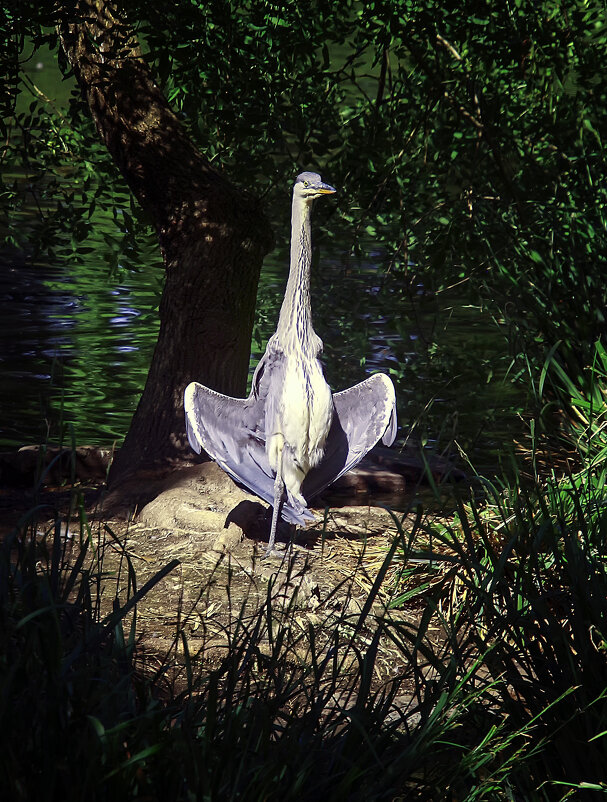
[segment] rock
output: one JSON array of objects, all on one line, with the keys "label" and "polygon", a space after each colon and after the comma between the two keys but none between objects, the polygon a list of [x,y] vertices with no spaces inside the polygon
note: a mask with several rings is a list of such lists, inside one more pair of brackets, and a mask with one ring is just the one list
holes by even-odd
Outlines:
[{"label": "rock", "polygon": [[212,546],[213,550],[221,552],[232,552],[239,546],[244,539],[244,532],[238,525],[231,521],[226,529],[217,537]]},{"label": "rock", "polygon": [[[259,509],[264,509],[249,494],[242,490],[213,461],[173,471],[156,489],[155,498],[144,506],[136,518],[146,526],[190,531],[194,531],[202,535],[213,536],[213,541],[222,536],[226,523],[243,532],[244,525],[233,517],[227,522],[228,516],[245,502]],[[254,517],[249,510],[248,519]],[[232,534],[225,542],[232,541]]]}]

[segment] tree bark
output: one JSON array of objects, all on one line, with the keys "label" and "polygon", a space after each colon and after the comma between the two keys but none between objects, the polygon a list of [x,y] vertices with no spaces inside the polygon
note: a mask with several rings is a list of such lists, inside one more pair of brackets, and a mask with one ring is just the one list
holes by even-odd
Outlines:
[{"label": "tree bark", "polygon": [[263,256],[272,246],[272,232],[257,200],[232,186],[196,149],[186,131],[153,80],[128,23],[121,17],[113,3],[96,0],[82,0],[65,5],[59,32],[63,48],[89,106],[96,128],[136,198],[150,215],[158,235],[166,271],[166,281],[160,304],[160,331],[145,387],[127,435],[110,471],[111,485],[138,470],[169,465],[186,459],[190,454],[183,421],[183,389],[193,379],[229,395],[245,394],[257,284]]}]

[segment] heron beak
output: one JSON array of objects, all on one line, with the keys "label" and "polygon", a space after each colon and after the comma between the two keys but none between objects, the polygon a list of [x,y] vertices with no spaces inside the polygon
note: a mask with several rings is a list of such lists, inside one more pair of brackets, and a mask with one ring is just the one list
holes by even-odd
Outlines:
[{"label": "heron beak", "polygon": [[319,187],[318,187],[317,191],[322,194],[332,194],[336,193],[336,189],[331,186],[327,184],[323,184]]}]

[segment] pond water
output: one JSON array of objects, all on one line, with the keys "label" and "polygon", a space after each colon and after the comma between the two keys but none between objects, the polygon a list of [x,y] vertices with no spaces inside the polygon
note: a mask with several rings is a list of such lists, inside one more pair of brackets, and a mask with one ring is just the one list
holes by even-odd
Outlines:
[{"label": "pond water", "polygon": [[0,259],[0,297],[4,313],[0,321],[0,368],[2,372],[0,404],[3,411],[0,422],[0,445],[5,448],[40,442],[59,442],[71,423],[78,444],[107,445],[123,437],[144,383],[158,327],[156,312],[162,277],[159,267],[123,276],[121,280],[109,279],[105,266],[92,264],[89,270],[71,271],[69,264],[30,264],[19,254],[4,254]]},{"label": "pond water", "polygon": [[[162,267],[152,244],[138,272],[122,271],[118,277],[110,275],[97,248],[76,268],[68,262],[52,264],[29,263],[21,253],[0,253],[0,295],[4,312],[0,322],[0,368],[3,376],[0,391],[0,447],[5,449],[33,443],[69,441],[72,432],[77,444],[111,445],[124,437],[144,383],[157,332],[157,307],[162,285]],[[501,451],[512,441],[520,399],[513,384],[504,378],[508,364],[506,340],[488,314],[467,302],[461,293],[428,294],[420,287],[411,294],[397,276],[385,275],[371,262],[355,262],[338,253],[322,253],[313,270],[312,287],[315,326],[325,344],[326,377],[335,391],[349,386],[378,370],[391,373],[397,387],[400,445],[412,435],[434,453],[463,449],[478,469],[487,470],[496,465]],[[275,326],[286,278],[288,256],[284,247],[266,259],[260,283],[251,364],[251,374]]]}]

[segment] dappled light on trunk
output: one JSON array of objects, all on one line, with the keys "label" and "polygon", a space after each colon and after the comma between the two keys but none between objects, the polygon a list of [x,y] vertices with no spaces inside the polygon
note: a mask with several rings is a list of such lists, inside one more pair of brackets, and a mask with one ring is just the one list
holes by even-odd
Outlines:
[{"label": "dappled light on trunk", "polygon": [[60,26],[61,43],[84,93],[99,133],[138,201],[150,216],[158,236],[166,270],[166,281],[160,305],[160,329],[146,385],[126,438],[110,471],[111,484],[140,469],[166,467],[189,457],[181,411],[184,388],[194,375],[218,391],[235,394],[245,392],[257,283],[263,256],[272,245],[271,232],[257,199],[235,188],[199,153],[152,78],[129,25],[109,3],[80,3],[73,15],[66,15]]}]

